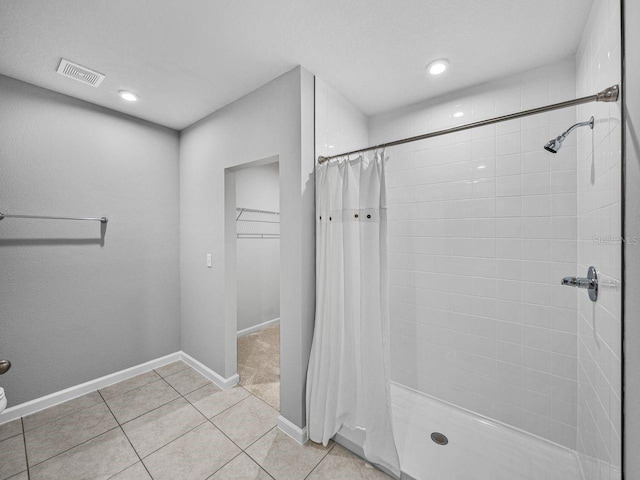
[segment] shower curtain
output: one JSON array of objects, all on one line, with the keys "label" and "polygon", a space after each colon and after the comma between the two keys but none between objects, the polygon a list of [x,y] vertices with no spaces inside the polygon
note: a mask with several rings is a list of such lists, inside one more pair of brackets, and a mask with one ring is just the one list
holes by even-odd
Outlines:
[{"label": "shower curtain", "polygon": [[400,477],[400,466],[392,430],[389,377],[388,290],[386,197],[384,152],[376,153],[373,158],[348,159],[323,163],[316,169],[316,254],[317,290],[316,321],[307,379],[307,423],[310,440],[325,444],[343,427],[365,431],[364,452],[368,460],[385,468]]}]

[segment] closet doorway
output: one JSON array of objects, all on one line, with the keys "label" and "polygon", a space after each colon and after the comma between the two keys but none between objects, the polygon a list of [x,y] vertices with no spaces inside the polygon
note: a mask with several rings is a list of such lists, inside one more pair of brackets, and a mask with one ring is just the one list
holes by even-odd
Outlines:
[{"label": "closet doorway", "polygon": [[280,411],[280,225],[279,162],[274,161],[264,164],[250,164],[235,171],[235,220],[237,343],[237,370],[240,377],[240,385],[275,409]]}]

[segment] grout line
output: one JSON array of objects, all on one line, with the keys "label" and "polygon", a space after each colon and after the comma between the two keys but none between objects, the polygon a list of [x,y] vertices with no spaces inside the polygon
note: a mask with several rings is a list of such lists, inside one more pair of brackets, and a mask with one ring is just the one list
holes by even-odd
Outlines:
[{"label": "grout line", "polygon": [[230,437],[219,427],[214,424],[212,420],[213,419],[208,419],[208,421],[215,429],[219,431],[230,441],[238,448],[242,451],[246,451],[239,445]]},{"label": "grout line", "polygon": [[332,444],[330,448],[328,448],[326,452],[322,457],[316,464],[305,478],[305,480],[309,477],[312,473],[327,457],[334,448],[336,444],[335,441],[332,441]]},{"label": "grout line", "polygon": [[[136,419],[162,407],[176,400],[181,397],[180,393],[176,391],[179,396],[153,408],[152,409],[134,417],[125,421],[121,423],[120,422],[114,414],[114,417],[119,425],[123,425],[132,421]],[[160,379],[138,388],[143,388],[143,387],[165,379],[161,378]],[[168,382],[164,382],[168,385],[175,391]],[[108,406],[111,412],[111,410],[106,401],[103,403],[107,404],[107,408]],[[115,396],[111,398],[116,398]]]},{"label": "grout line", "polygon": [[105,431],[88,439],[54,455],[29,467],[29,468],[38,466],[47,462],[57,457],[91,441],[95,439],[120,427],[120,425],[116,425],[116,426]]},{"label": "grout line", "polygon": [[31,474],[30,475],[30,470],[28,458],[28,453],[26,443],[26,436],[24,428],[24,421],[22,416],[20,419],[22,431],[24,447],[25,457],[25,462],[27,469],[27,476],[28,480],[30,480]]},{"label": "grout line", "polygon": [[172,443],[182,437],[190,433],[204,424],[208,421],[205,416],[201,414],[204,419],[202,422],[176,437],[165,444],[161,446],[149,453],[144,456],[146,457],[140,457],[142,461],[142,458],[147,458],[171,443]]},{"label": "grout line", "polygon": [[[120,429],[130,445],[137,457],[138,457],[139,461],[145,469],[151,478],[153,478],[151,474],[142,460],[142,459],[135,448],[131,442],[131,441],[122,427],[123,426],[119,426]],[[135,463],[133,464],[126,468],[128,468],[134,465],[135,465]]]},{"label": "grout line", "polygon": [[[130,422],[169,404],[179,399],[183,399],[187,404],[195,409],[204,419],[202,422],[172,440],[146,455],[145,455],[144,459],[178,439],[184,436],[194,430],[208,421],[205,415],[196,408],[186,399],[184,395],[180,394],[172,385],[165,381],[171,388],[180,396],[176,398],[130,420],[128,420],[122,424],[116,419],[125,436],[129,442],[146,469],[146,466],[135,448],[131,443],[122,426],[123,425]],[[159,380],[165,380],[162,376]],[[151,477],[150,472],[147,471]]]},{"label": "grout line", "polygon": [[[0,439],[0,443],[6,440],[8,440],[15,437],[20,435],[24,435],[24,431],[21,431],[21,432],[14,435],[12,435],[1,440]],[[20,417],[14,420],[12,421],[21,420],[22,420],[22,417]],[[10,421],[9,423],[11,423]]]},{"label": "grout line", "polygon": [[[246,453],[246,450],[250,448],[252,446],[259,441],[273,430],[278,428],[276,423],[276,425],[275,426],[271,428],[266,432],[254,441],[244,449],[243,449]],[[248,452],[247,455],[249,455]]]},{"label": "grout line", "polygon": [[[81,411],[86,410],[95,406],[99,404],[100,402],[96,402],[96,403],[86,407],[80,408],[64,415],[56,417],[49,421],[29,430],[29,432],[34,431],[40,428],[55,422],[61,419],[77,413]],[[98,392],[98,390],[94,390],[85,394],[57,405],[53,406],[33,413],[19,418],[23,419],[27,417],[64,404],[77,399],[91,394],[94,392]],[[23,432],[25,435],[27,431],[24,426],[24,421],[22,421],[23,427]],[[101,396],[100,394],[101,402],[103,403],[105,403]]]},{"label": "grout line", "polygon": [[[118,426],[130,445],[140,462],[147,472],[151,478],[152,478],[150,473],[147,468],[142,459],[128,437],[122,426],[113,413],[111,409],[105,401],[105,403],[111,414],[116,421]],[[98,392],[104,402],[104,398],[102,395],[98,390]],[[123,471],[136,464],[135,463],[127,467]],[[120,473],[122,472],[117,472],[114,476]]]},{"label": "grout line", "polygon": [[106,390],[113,386],[126,382],[144,375],[147,375],[152,372],[156,374],[158,377],[146,383],[132,388],[126,391],[120,393],[116,395],[111,396],[107,399],[112,399],[131,392],[155,382],[163,378],[163,377],[158,374],[155,370],[150,370],[130,378],[122,381],[97,390],[100,394],[104,401],[107,402],[105,398],[99,390]]},{"label": "grout line", "polygon": [[179,439],[185,436],[206,423],[208,423],[206,419],[194,427],[183,433],[171,440],[167,443],[159,447],[146,455],[144,456],[146,457],[140,457],[141,461],[143,461],[143,458],[145,459],[149,457],[153,454],[157,452],[167,446]]},{"label": "grout line", "polygon": [[[118,395],[111,396],[105,399],[100,391],[101,390],[96,390],[100,395],[105,403],[110,400],[117,398],[135,391],[141,389],[159,381],[164,380],[159,374],[158,377],[149,382],[126,391],[118,394]],[[113,384],[116,385],[118,384]]]},{"label": "grout line", "polygon": [[243,450],[247,456],[253,460],[253,461],[259,465],[260,465],[258,461],[252,457],[250,453],[246,451],[256,443],[268,434],[275,429],[277,429],[277,425],[268,430],[268,431],[253,442],[248,446],[246,450]]},{"label": "grout line", "polygon": [[179,373],[188,368],[193,368],[185,362],[181,360],[177,360],[177,361],[170,364],[159,367],[157,368],[162,368],[172,364],[174,363],[178,363],[178,362],[182,363],[186,366],[180,370],[179,370],[168,375],[164,375],[157,371],[157,369],[153,369],[153,371],[159,375],[160,377],[164,379],[165,377],[170,376],[174,374]]},{"label": "grout line", "polygon": [[231,458],[230,460],[226,462],[212,473],[212,474],[205,478],[207,479],[204,480],[208,480],[210,479],[218,472],[235,459],[244,453],[244,452],[242,449],[241,451]]},{"label": "grout line", "polygon": [[[25,449],[25,456],[27,463],[28,470],[32,467],[39,465],[48,461],[79,446],[84,444],[106,433],[111,431],[120,426],[117,420],[105,402],[103,402],[108,409],[116,423],[116,427],[110,428],[94,436],[68,448],[54,455],[34,464],[30,466],[28,462],[26,444],[26,435],[24,435]],[[89,407],[77,411],[73,414],[89,409],[101,404],[97,403]],[[72,414],[66,415],[59,418],[66,418]],[[30,431],[34,431],[40,428],[39,427]],[[48,425],[55,422],[50,422]]]},{"label": "grout line", "polygon": [[122,470],[107,478],[107,480],[111,480],[112,479],[129,469],[136,465],[137,463],[141,463],[146,470],[146,468],[141,461],[138,462],[136,462],[133,464],[128,466]]},{"label": "grout line", "polygon": [[[203,412],[199,410],[197,406],[185,398],[189,404],[193,406],[197,410],[208,420],[210,420],[219,415],[223,413],[237,405],[249,397],[244,397],[237,402],[221,411],[210,417],[206,417],[208,416]],[[254,395],[250,392],[249,393],[248,391],[246,392],[250,395]],[[243,390],[245,390],[246,391],[247,390],[243,388]],[[241,388],[243,387],[239,387],[237,388]],[[216,393],[220,393],[222,392],[218,392]],[[231,387],[234,388],[236,387]]]},{"label": "grout line", "polygon": [[194,369],[193,368],[188,366],[188,368],[190,368],[195,371],[198,375],[202,376],[207,382],[207,384],[201,386],[196,388],[195,389],[184,393],[184,394],[180,392],[169,382],[165,379],[170,377],[181,373],[185,371],[186,369],[180,371],[166,377],[161,377],[162,381],[163,380],[173,388],[180,395],[184,397],[185,396],[204,387],[213,382],[207,378],[202,375]]}]

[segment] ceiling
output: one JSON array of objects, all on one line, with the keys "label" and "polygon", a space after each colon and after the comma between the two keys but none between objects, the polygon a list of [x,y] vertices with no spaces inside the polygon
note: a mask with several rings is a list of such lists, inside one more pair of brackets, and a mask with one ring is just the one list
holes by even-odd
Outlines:
[{"label": "ceiling", "polygon": [[[593,0],[247,0],[236,1],[204,0],[2,0],[0,7],[0,73],[36,85],[180,130],[300,64],[332,86],[368,116],[574,55]],[[55,74],[62,57],[106,74],[106,79],[98,89]],[[438,78],[427,75],[425,65],[440,56],[448,58],[452,68]],[[127,104],[116,93],[123,88],[139,94],[140,102]]]}]

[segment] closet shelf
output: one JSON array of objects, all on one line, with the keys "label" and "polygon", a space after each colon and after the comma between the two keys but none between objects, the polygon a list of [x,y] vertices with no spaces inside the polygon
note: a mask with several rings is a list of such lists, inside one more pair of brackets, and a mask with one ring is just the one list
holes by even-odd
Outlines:
[{"label": "closet shelf", "polygon": [[273,211],[244,208],[236,208],[236,238],[266,239],[278,239],[280,236],[280,213]]}]

